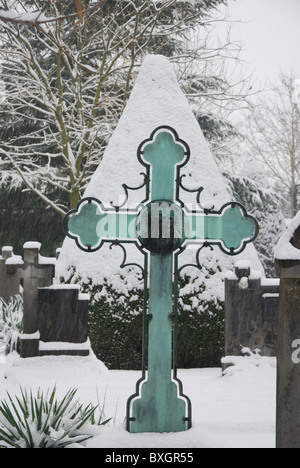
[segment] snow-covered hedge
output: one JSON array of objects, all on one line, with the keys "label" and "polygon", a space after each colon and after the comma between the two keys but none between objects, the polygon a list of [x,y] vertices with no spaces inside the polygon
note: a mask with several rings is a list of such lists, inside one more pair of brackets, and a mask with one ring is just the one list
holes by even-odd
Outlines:
[{"label": "snow-covered hedge", "polygon": [[[81,284],[82,291],[90,293],[91,298],[89,308],[89,336],[93,350],[97,357],[110,368],[121,369],[140,369],[142,361],[142,335],[143,313],[143,288],[134,288],[126,293],[117,290],[106,281],[100,285],[95,285],[92,280]],[[187,276],[181,282],[178,309],[178,366],[187,368],[194,367],[211,367],[220,365],[220,360],[224,352],[224,302],[216,297],[205,298],[205,284],[203,290],[195,292],[191,288],[193,280]],[[189,285],[189,293],[185,293],[185,287]]]}]

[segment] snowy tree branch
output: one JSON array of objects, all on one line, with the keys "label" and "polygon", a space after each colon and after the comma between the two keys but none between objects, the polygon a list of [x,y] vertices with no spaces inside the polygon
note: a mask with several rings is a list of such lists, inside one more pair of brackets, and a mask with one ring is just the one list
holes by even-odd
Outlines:
[{"label": "snowy tree branch", "polygon": [[[17,11],[11,10],[5,11],[7,10],[0,9],[0,21],[3,21],[5,23],[10,23],[20,25],[32,26],[42,31],[41,25],[51,23],[56,23],[68,19],[72,19],[78,17],[78,12],[69,14],[50,17],[45,16],[44,12],[47,8],[51,2],[48,1],[43,10],[29,13],[28,12],[18,13]],[[80,18],[84,15],[92,12],[100,7],[105,4],[109,0],[102,0],[93,6],[81,11]]]},{"label": "snowy tree branch", "polygon": [[59,214],[64,215],[66,214],[66,212],[51,200],[43,193],[34,186],[29,180],[26,176],[24,172],[19,166],[11,155],[10,153],[6,152],[4,153],[12,165],[23,181],[25,185],[30,191],[34,193],[47,205]]},{"label": "snowy tree branch", "polygon": [[[122,113],[142,59],[148,53],[168,53],[183,78],[182,85],[191,83],[192,62],[202,66],[199,75],[212,73],[205,64],[220,60],[222,53],[229,49],[228,45],[222,50],[209,45],[205,38],[191,44],[189,32],[196,25],[203,25],[211,18],[199,6],[203,2],[195,0],[184,5],[174,0],[155,2],[151,0],[99,1],[82,12],[82,21],[74,21],[79,12],[70,13],[75,7],[74,0],[61,2],[36,0],[34,4],[39,10],[35,12],[27,11],[27,3],[20,0],[0,0],[0,48],[1,76],[4,86],[3,101],[0,110],[1,120],[4,124],[0,131],[0,154],[5,154],[4,160],[9,174],[17,174],[27,188],[39,196],[44,193],[43,201],[61,214],[76,206],[93,172],[100,162],[108,141]],[[187,94],[194,100],[200,99],[224,106],[227,98],[233,102],[235,97],[231,88],[216,80],[212,80],[213,86],[208,86],[199,93],[197,89],[186,88]],[[69,195],[64,207],[56,201],[61,192]]]}]

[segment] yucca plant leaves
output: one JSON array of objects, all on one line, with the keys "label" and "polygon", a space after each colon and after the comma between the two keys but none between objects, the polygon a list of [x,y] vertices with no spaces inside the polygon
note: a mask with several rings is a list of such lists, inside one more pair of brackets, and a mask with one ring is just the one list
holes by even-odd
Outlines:
[{"label": "yucca plant leaves", "polygon": [[[73,443],[81,444],[92,436],[85,434],[84,428],[86,424],[95,424],[94,414],[97,407],[90,404],[85,407],[79,404],[75,399],[77,389],[70,389],[61,400],[57,400],[56,395],[56,387],[54,387],[49,396],[49,390],[45,393],[39,390],[36,396],[21,389],[21,396],[12,398],[7,391],[8,400],[4,400],[0,402],[0,448],[8,447],[19,448],[63,448]],[[97,424],[100,425],[107,424],[108,420]]]}]

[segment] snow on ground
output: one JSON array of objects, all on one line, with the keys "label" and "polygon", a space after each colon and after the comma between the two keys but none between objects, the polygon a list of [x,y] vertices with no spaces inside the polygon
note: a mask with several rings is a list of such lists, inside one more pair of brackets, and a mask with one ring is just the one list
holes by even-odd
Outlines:
[{"label": "snow on ground", "polygon": [[243,357],[236,359],[234,367],[228,368],[223,378],[221,369],[193,369],[179,370],[178,374],[183,383],[184,393],[191,397],[193,414],[193,426],[191,430],[176,434],[130,434],[126,432],[124,423],[127,399],[135,390],[135,384],[142,374],[138,371],[109,370],[93,356],[87,357],[47,357],[23,359],[14,353],[5,359],[0,357],[0,399],[6,398],[6,390],[12,395],[20,393],[20,386],[35,390],[52,388],[56,384],[58,397],[63,396],[69,388],[78,388],[78,396],[81,403],[92,403],[104,408],[105,418],[113,417],[109,425],[99,428],[99,434],[88,442],[87,448],[243,448],[275,448],[276,358],[262,358],[258,356]]}]

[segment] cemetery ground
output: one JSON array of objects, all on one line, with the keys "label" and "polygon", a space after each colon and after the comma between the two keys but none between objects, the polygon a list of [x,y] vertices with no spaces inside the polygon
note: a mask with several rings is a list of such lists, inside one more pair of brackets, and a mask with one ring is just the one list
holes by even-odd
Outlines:
[{"label": "cemetery ground", "polygon": [[178,449],[211,448],[275,448],[276,388],[276,358],[270,358],[253,355],[236,358],[236,365],[227,369],[226,373],[223,377],[221,368],[193,369],[179,369],[178,376],[184,383],[184,389],[191,399],[193,407],[193,427],[186,432],[163,434],[132,434],[125,431],[126,400],[134,391],[136,382],[140,375],[140,371],[109,370],[92,353],[89,357],[61,356],[50,356],[22,359],[15,352],[5,357],[0,355],[0,401],[7,397],[7,391],[11,396],[20,395],[20,388],[35,391],[57,388],[57,398],[63,397],[70,388],[78,388],[76,396],[83,405],[99,405],[98,413],[103,411],[103,419],[113,418],[106,426],[91,427],[93,437],[84,444],[88,448],[126,449],[135,448],[174,448]]}]

